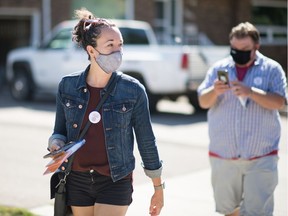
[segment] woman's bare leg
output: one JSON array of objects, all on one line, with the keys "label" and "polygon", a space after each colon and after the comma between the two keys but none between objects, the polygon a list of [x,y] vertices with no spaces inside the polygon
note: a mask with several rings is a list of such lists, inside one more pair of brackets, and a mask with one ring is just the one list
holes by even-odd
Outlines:
[{"label": "woman's bare leg", "polygon": [[73,216],[94,216],[94,206],[83,206],[85,207],[77,206],[71,206],[73,214]]},{"label": "woman's bare leg", "polygon": [[94,216],[125,216],[129,206],[120,206],[116,205],[100,204],[96,203],[94,207]]}]

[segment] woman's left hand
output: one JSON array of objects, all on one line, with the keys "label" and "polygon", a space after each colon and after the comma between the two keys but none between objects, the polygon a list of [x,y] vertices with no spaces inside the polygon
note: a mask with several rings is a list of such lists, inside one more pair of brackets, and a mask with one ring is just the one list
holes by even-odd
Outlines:
[{"label": "woman's left hand", "polygon": [[151,216],[155,216],[160,215],[161,210],[164,205],[164,200],[163,189],[160,189],[155,191],[153,197],[152,195],[151,202],[149,212]]}]

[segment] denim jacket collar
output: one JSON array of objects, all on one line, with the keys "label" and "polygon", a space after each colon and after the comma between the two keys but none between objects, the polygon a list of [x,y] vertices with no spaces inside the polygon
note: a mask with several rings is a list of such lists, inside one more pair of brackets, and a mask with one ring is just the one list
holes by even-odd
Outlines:
[{"label": "denim jacket collar", "polygon": [[[88,75],[90,68],[91,65],[89,64],[85,70],[86,71],[83,71],[80,75],[76,85],[76,87],[79,91],[80,90],[87,87],[86,84],[87,86],[86,81],[86,79]],[[106,92],[112,81],[117,75],[121,75],[122,73],[123,72],[119,72],[115,71],[114,73],[113,71],[111,78],[110,78],[108,83],[107,84],[104,88],[103,91],[103,95]],[[116,87],[117,83],[114,88],[111,92],[110,95],[113,96],[115,95]]]}]

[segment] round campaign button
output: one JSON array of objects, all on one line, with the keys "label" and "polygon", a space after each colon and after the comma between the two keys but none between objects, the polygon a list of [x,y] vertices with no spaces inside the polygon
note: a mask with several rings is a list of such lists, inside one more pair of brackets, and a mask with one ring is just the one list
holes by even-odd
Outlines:
[{"label": "round campaign button", "polygon": [[100,113],[96,111],[92,111],[89,115],[89,121],[94,124],[98,123],[101,119],[101,117]]},{"label": "round campaign button", "polygon": [[253,81],[255,85],[259,86],[260,85],[264,82],[263,81],[262,77],[255,77]]}]

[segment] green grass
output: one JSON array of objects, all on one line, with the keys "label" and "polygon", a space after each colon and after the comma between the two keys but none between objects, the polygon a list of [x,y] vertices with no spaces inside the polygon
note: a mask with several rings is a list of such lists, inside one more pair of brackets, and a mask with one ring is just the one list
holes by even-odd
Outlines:
[{"label": "green grass", "polygon": [[32,213],[27,210],[22,208],[12,207],[4,206],[0,206],[0,216],[36,216],[36,215]]}]

